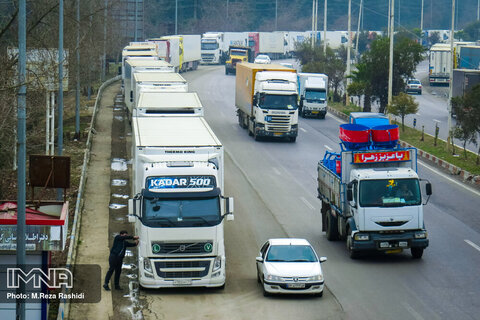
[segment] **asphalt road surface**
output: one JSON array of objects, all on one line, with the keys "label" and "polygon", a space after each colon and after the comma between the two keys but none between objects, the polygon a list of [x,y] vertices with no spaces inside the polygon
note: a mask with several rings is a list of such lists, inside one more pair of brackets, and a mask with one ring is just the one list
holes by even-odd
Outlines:
[{"label": "asphalt road surface", "polygon": [[[227,226],[226,240],[229,273],[226,294],[236,280],[238,270],[253,283],[255,275],[254,268],[255,250],[246,251],[243,241],[248,248],[272,236],[306,237],[315,247],[318,253],[329,257],[324,266],[327,287],[338,300],[330,299],[332,309],[344,310],[337,316],[353,319],[477,319],[480,311],[480,210],[480,193],[462,185],[429,165],[420,162],[418,169],[420,177],[427,179],[433,184],[434,193],[425,209],[425,221],[431,243],[421,260],[413,260],[408,252],[395,255],[374,255],[355,262],[349,258],[343,242],[328,242],[321,231],[320,203],[316,196],[316,166],[326,149],[338,150],[338,127],[340,120],[328,114],[326,120],[300,119],[300,131],[296,144],[280,141],[265,141],[255,142],[237,123],[234,102],[235,76],[226,76],[222,66],[210,66],[183,75],[189,82],[190,90],[198,93],[205,107],[205,117],[224,145],[232,163],[227,162],[227,194],[235,196],[237,205],[236,220]],[[319,307],[316,299],[314,304],[309,299],[301,300],[301,304],[289,297],[273,300],[276,306],[285,306],[295,301],[295,310],[308,311],[304,309]],[[317,319],[326,313],[323,307],[310,313],[311,317]],[[244,173],[242,179],[231,181],[228,176],[237,171]],[[253,290],[257,290],[257,298],[268,304],[271,300],[260,297],[260,287],[251,286]],[[239,261],[244,267],[231,269],[231,261]],[[331,296],[330,292],[325,297],[317,300],[324,304]],[[249,191],[237,194],[238,187]],[[240,187],[244,179],[250,187]],[[262,206],[257,208],[254,204],[257,198]],[[241,207],[248,202],[249,208]]]}]

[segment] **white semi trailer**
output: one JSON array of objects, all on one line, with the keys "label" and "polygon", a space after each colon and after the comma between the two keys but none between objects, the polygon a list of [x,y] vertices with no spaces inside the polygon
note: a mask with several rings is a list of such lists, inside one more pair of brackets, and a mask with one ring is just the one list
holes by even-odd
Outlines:
[{"label": "white semi trailer", "polygon": [[135,234],[139,236],[138,261],[139,283],[141,287],[150,288],[175,287],[224,287],[226,279],[224,233],[224,219],[233,220],[233,198],[224,197],[224,148],[203,117],[134,117],[132,122],[133,126],[133,146],[132,185],[134,198],[129,200],[129,221],[135,223]]}]

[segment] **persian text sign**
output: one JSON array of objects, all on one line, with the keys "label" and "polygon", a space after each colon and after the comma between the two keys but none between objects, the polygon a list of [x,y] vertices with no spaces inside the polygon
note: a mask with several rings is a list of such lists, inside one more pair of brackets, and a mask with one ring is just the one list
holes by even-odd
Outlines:
[{"label": "persian text sign", "polygon": [[359,153],[354,153],[354,163],[371,163],[386,162],[407,161],[411,160],[410,157],[410,152],[407,150],[400,151],[377,152]]}]

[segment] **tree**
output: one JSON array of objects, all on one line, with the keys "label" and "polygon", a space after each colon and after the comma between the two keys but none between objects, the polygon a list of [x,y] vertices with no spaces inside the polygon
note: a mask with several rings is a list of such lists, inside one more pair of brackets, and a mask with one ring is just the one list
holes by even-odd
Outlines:
[{"label": "tree", "polygon": [[[480,134],[480,84],[478,84],[462,97],[454,97],[452,100],[452,107],[456,115],[456,124],[453,133],[454,137],[461,140],[463,143],[464,153],[464,157],[467,158],[466,145],[469,141],[477,145],[477,135]],[[478,166],[480,159],[480,148],[477,153],[477,157],[476,161]]]},{"label": "tree", "polygon": [[[357,64],[357,71],[353,73],[353,81],[362,81],[369,84],[365,94],[369,94],[372,98],[376,98],[380,100],[380,112],[385,112],[388,100],[388,81],[389,47],[389,38],[383,37],[372,42],[371,49],[363,54],[359,64]],[[419,62],[422,61],[424,49],[421,45],[410,39],[404,37],[396,39],[394,47],[393,82],[393,95],[397,95],[405,90],[405,81],[403,80],[412,76]]]},{"label": "tree", "polygon": [[306,42],[296,44],[296,56],[302,66],[302,72],[319,73],[323,73],[327,75],[329,79],[329,85],[333,90],[334,101],[341,101],[339,92],[338,94],[338,89],[344,78],[344,75],[346,68],[345,64],[341,58],[339,58],[337,52],[328,46],[325,54],[323,51],[323,46],[319,46],[312,48],[309,41],[304,41]]},{"label": "tree", "polygon": [[411,95],[409,95],[401,91],[397,96],[394,96],[392,100],[392,104],[387,107],[388,112],[396,116],[400,116],[402,120],[402,131],[404,131],[404,119],[406,115],[410,114],[414,114],[418,112],[418,104]]},{"label": "tree", "polygon": [[480,21],[476,21],[469,24],[461,31],[455,34],[460,38],[465,41],[475,41],[479,39],[480,39]]},{"label": "tree", "polygon": [[435,31],[435,32],[430,33],[428,37],[428,42],[429,46],[431,46],[435,44],[440,42],[440,36],[439,32]]}]

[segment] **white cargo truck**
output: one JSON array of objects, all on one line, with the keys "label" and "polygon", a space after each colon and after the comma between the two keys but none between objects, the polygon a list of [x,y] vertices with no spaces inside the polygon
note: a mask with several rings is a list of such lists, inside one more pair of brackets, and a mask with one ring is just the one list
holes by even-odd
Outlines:
[{"label": "white cargo truck", "polygon": [[275,64],[259,64],[242,62],[236,65],[236,83],[235,100],[239,125],[244,128],[257,140],[261,137],[271,137],[286,138],[295,143],[298,133],[298,111],[297,102],[298,96],[297,79],[296,70]]},{"label": "white cargo truck", "polygon": [[233,221],[233,198],[224,197],[224,148],[203,117],[134,117],[133,122],[133,145],[132,186],[134,198],[129,200],[129,221],[135,224],[135,234],[139,236],[140,242],[138,248],[138,278],[140,286],[146,288],[181,287],[224,287],[226,278],[226,264],[224,238],[224,219]]},{"label": "white cargo truck", "polygon": [[299,87],[300,103],[300,114],[302,117],[311,116],[315,116],[319,118],[324,119],[327,112],[328,82],[328,76],[324,74],[312,73],[299,73],[298,76]]},{"label": "white cargo truck", "polygon": [[201,60],[201,35],[181,35],[182,40],[183,44],[183,59],[182,64],[180,70],[181,72],[191,70],[196,70]]},{"label": "white cargo truck", "polygon": [[136,72],[174,72],[175,69],[172,65],[165,61],[159,60],[131,59],[127,59],[125,65],[124,92],[126,97],[129,97],[134,85],[134,79],[133,74]]},{"label": "white cargo truck", "polygon": [[140,92],[139,99],[136,108],[133,109],[133,117],[154,116],[204,116],[203,106],[196,92],[150,92]]},{"label": "white cargo truck", "polygon": [[134,73],[133,77],[135,85],[133,87],[129,97],[124,100],[127,107],[127,111],[130,118],[138,100],[141,92],[188,92],[188,83],[181,75],[177,73],[155,72],[148,72],[144,73]]},{"label": "white cargo truck", "polygon": [[437,43],[433,45],[430,49],[429,60],[429,81],[430,85],[441,84],[449,84],[450,71],[452,66],[450,44]]},{"label": "white cargo truck", "polygon": [[151,38],[146,41],[153,43],[157,46],[158,59],[163,60],[171,64],[174,68],[175,72],[179,72],[180,68],[180,37],[165,37],[163,38]]},{"label": "white cargo truck", "polygon": [[259,54],[266,54],[272,59],[279,59],[283,57],[285,52],[284,43],[284,32],[259,32]]},{"label": "white cargo truck", "polygon": [[201,64],[219,64],[222,56],[223,38],[223,33],[219,32],[209,32],[202,35],[201,42]]},{"label": "white cargo truck", "polygon": [[143,44],[130,45],[123,48],[122,53],[122,60],[121,64],[122,74],[122,89],[124,84],[125,76],[125,63],[127,59],[157,60],[158,56],[157,46],[154,44],[147,45],[142,43]]}]

